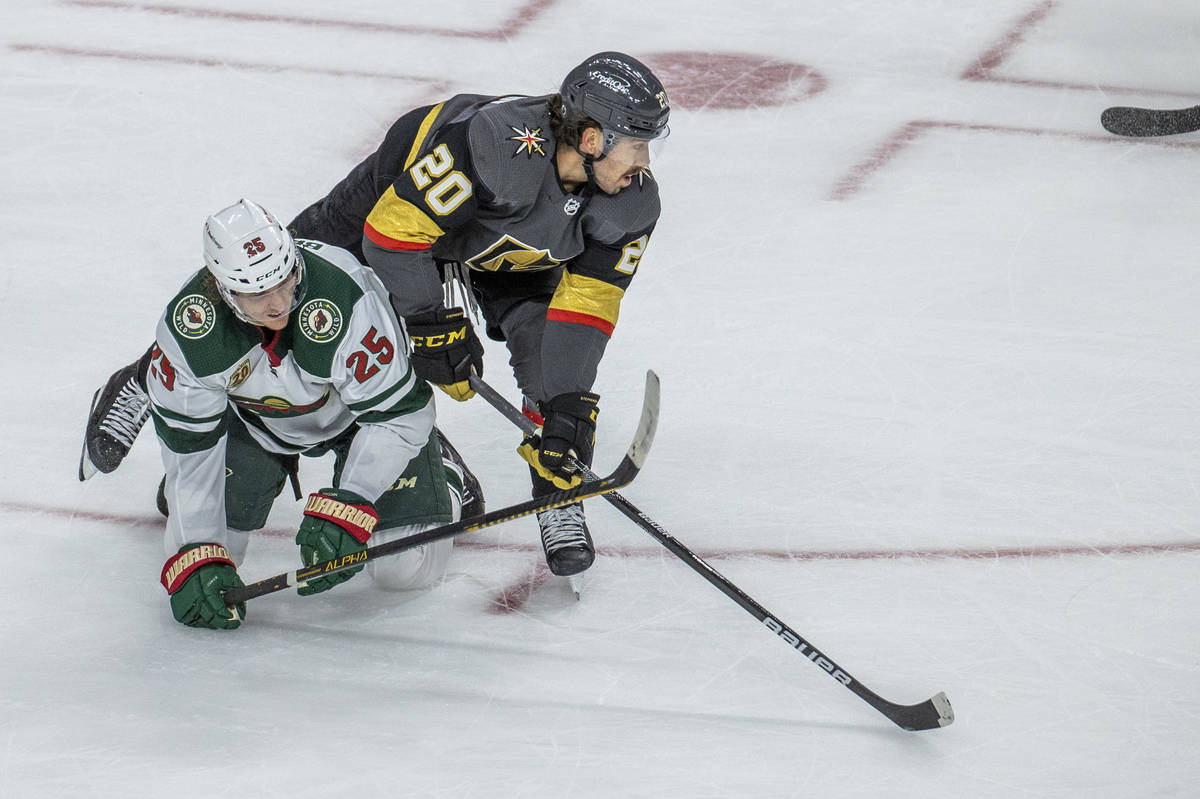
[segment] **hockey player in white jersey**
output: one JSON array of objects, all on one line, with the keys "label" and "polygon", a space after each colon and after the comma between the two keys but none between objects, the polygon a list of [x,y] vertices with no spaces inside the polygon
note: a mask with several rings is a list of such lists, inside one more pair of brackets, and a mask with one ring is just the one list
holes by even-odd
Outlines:
[{"label": "hockey player in white jersey", "polygon": [[[376,275],[343,249],[313,241],[295,240],[264,208],[244,199],[210,216],[202,232],[205,267],[190,278],[160,317],[147,380],[152,414],[166,470],[162,496],[169,514],[165,538],[166,560],[161,579],[177,621],[193,626],[227,629],[240,626],[246,606],[225,607],[222,591],[243,584],[236,571],[247,547],[247,532],[262,527],[297,455],[336,454],[331,486],[310,495],[296,539],[306,566],[361,551],[367,546],[458,519],[461,508],[461,475],[442,457],[433,426],[435,413],[432,388],[411,369],[405,331]],[[429,585],[444,572],[453,543],[448,540],[366,564],[376,582],[391,589]],[[317,578],[298,589],[304,595],[325,591],[363,570],[359,568]]]}]

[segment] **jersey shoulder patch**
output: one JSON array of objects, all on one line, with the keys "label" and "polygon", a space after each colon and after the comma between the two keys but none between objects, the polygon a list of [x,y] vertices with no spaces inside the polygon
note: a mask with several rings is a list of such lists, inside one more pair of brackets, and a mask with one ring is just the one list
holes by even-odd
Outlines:
[{"label": "jersey shoulder patch", "polygon": [[222,372],[231,367],[250,349],[257,343],[253,330],[238,320],[224,302],[213,299],[207,269],[200,269],[170,302],[165,312],[165,324],[186,360],[188,368],[199,378]]},{"label": "jersey shoulder patch", "polygon": [[549,115],[546,107],[547,97],[504,97],[484,106],[471,119],[468,138],[473,167],[477,179],[501,202],[511,197],[525,197],[530,191],[536,192],[541,185],[545,171],[553,161],[555,142],[549,126]]},{"label": "jersey shoulder patch", "polygon": [[347,331],[350,317],[356,304],[363,295],[364,290],[351,273],[364,269],[350,253],[339,248],[312,241],[300,239],[298,243],[306,268],[308,285],[306,294],[291,320],[293,357],[303,370],[320,377],[330,377],[333,358]]}]

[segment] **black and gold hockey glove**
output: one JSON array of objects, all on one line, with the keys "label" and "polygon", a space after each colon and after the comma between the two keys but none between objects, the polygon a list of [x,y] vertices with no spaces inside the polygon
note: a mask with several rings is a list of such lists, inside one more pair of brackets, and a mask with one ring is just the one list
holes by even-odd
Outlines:
[{"label": "black and gold hockey glove", "polygon": [[540,435],[527,435],[517,451],[538,474],[561,489],[571,488],[581,483],[582,477],[574,462],[590,466],[594,446],[599,397],[592,392],[562,394],[538,405],[544,421]]},{"label": "black and gold hockey glove", "polygon": [[469,387],[468,380],[472,371],[483,376],[483,347],[464,311],[458,307],[447,310],[441,309],[407,317],[404,322],[413,345],[412,366],[418,376],[436,386],[458,401],[468,400],[476,393]]}]

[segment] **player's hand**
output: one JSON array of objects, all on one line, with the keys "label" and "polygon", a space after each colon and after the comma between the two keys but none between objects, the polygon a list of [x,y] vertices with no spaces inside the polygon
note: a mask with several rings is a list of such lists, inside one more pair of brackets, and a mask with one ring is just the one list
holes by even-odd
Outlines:
[{"label": "player's hand", "polygon": [[583,392],[559,395],[538,405],[544,421],[540,435],[527,435],[517,451],[540,476],[550,481],[560,489],[572,488],[583,480],[575,463],[590,465],[593,453],[599,397],[594,393]]},{"label": "player's hand", "polygon": [[205,543],[186,546],[176,555],[168,559],[162,571],[161,580],[169,595],[173,615],[178,622],[189,626],[216,629],[237,629],[245,616],[245,603],[240,603],[235,607],[227,607],[222,597],[224,590],[244,586],[226,549],[222,545]]},{"label": "player's hand", "polygon": [[412,366],[418,376],[436,386],[458,401],[463,401],[475,396],[468,381],[471,374],[483,375],[483,347],[464,311],[458,307],[447,310],[442,309],[406,317],[405,324],[413,345]]},{"label": "player's hand", "polygon": [[[295,541],[300,546],[302,562],[307,566],[331,560],[350,558],[364,551],[379,518],[373,503],[351,492],[334,488],[326,488],[309,496]],[[329,590],[363,570],[362,565],[309,580],[297,592],[305,596]]]}]

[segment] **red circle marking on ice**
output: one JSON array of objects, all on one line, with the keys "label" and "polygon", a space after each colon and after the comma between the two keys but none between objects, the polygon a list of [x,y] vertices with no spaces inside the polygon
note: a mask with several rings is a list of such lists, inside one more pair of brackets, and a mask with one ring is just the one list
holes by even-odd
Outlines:
[{"label": "red circle marking on ice", "polygon": [[644,60],[664,85],[672,105],[691,110],[702,108],[732,110],[781,105],[806,99],[823,91],[828,83],[819,71],[804,64],[752,54],[682,51],[657,53],[646,56]]}]

